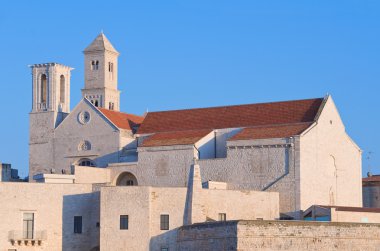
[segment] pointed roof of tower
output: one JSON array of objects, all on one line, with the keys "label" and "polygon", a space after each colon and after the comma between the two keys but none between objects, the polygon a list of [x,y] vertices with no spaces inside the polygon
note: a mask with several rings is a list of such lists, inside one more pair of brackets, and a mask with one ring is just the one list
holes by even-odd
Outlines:
[{"label": "pointed roof of tower", "polygon": [[119,54],[104,34],[102,31],[87,48],[85,48],[84,52],[101,51],[110,51]]}]

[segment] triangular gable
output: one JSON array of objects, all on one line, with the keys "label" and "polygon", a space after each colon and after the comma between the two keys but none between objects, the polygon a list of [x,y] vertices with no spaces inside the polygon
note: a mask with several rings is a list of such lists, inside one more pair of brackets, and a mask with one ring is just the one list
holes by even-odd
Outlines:
[{"label": "triangular gable", "polygon": [[[85,111],[83,110],[91,111],[91,116],[92,118],[95,114],[96,115],[100,118],[113,130],[119,130],[119,128],[111,121],[96,108],[90,101],[85,98],[83,98],[75,107],[69,114],[60,124],[56,129],[57,132],[59,132],[63,126],[64,128],[68,122],[69,123],[73,121],[78,121],[78,117],[80,112]],[[83,108],[86,107],[86,109]]]}]

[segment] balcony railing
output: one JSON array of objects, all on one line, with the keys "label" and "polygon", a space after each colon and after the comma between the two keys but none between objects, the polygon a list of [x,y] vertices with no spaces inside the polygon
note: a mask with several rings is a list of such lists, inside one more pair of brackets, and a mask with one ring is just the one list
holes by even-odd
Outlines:
[{"label": "balcony railing", "polygon": [[24,245],[25,246],[38,246],[42,245],[43,241],[47,241],[47,235],[46,230],[40,231],[35,231],[31,232],[27,231],[17,231],[13,230],[8,232],[8,239],[15,247],[16,245],[20,246]]}]

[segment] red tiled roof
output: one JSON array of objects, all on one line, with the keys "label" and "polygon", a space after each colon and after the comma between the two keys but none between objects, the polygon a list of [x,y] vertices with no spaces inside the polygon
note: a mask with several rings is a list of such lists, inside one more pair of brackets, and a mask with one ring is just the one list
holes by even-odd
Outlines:
[{"label": "red tiled roof", "polygon": [[380,182],[380,175],[373,175],[373,176],[362,178],[362,182]]},{"label": "red tiled roof", "polygon": [[267,103],[242,105],[194,109],[154,112],[149,112],[138,130],[139,134],[174,131],[188,130],[211,129],[246,127],[265,125],[288,124],[314,121],[324,98],[318,98],[316,99],[301,100]]},{"label": "red tiled roof", "polygon": [[187,145],[194,144],[201,139],[211,132],[213,130],[207,129],[205,130],[180,131],[172,132],[167,132],[157,133],[151,136],[144,140],[142,144],[139,146],[146,147],[158,146],[181,145]]},{"label": "red tiled roof", "polygon": [[311,122],[304,123],[293,124],[279,125],[261,126],[255,127],[245,128],[241,131],[229,139],[227,141],[242,140],[256,139],[275,138],[282,138],[289,137],[301,134],[304,131],[313,123]]},{"label": "red tiled roof", "polygon": [[122,129],[132,130],[134,126],[137,126],[141,124],[144,119],[144,117],[138,116],[136,115],[119,112],[97,107],[98,110],[105,116],[114,124],[119,128]]}]

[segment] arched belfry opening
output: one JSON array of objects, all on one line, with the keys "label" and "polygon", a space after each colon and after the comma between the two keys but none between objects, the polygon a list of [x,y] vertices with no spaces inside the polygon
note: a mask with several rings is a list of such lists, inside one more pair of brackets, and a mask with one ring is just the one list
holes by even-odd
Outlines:
[{"label": "arched belfry opening", "polygon": [[47,98],[47,78],[45,74],[43,74],[41,75],[40,86],[40,103],[46,104]]},{"label": "arched belfry opening", "polygon": [[138,184],[136,177],[131,173],[129,172],[122,172],[118,177],[116,181],[116,186],[137,186]]},{"label": "arched belfry opening", "polygon": [[65,79],[64,75],[61,75],[60,78],[60,103],[65,103]]}]

